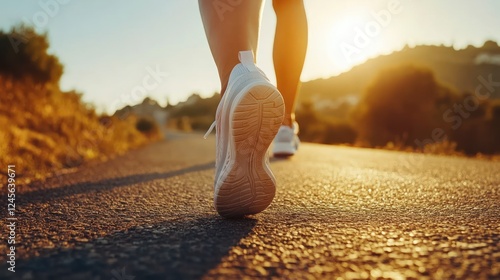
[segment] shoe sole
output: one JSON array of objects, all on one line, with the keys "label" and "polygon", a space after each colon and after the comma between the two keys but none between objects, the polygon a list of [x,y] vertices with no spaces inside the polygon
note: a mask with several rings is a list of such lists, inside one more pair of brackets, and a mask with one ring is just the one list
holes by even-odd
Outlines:
[{"label": "shoe sole", "polygon": [[284,116],[284,104],[282,96],[272,85],[254,85],[237,97],[230,113],[230,145],[235,155],[219,179],[223,180],[215,195],[215,208],[221,216],[230,218],[259,213],[267,208],[271,203],[275,195],[276,185],[274,177],[269,167],[266,155],[269,147],[278,131]]}]

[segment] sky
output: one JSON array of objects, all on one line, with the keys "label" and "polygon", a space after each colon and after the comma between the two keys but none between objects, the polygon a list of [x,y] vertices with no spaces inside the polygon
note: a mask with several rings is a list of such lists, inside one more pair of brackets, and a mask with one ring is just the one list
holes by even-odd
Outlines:
[{"label": "sky", "polygon": [[[47,32],[50,44],[50,53],[55,54],[64,65],[64,72],[60,83],[62,90],[75,90],[82,93],[85,101],[94,104],[98,110],[111,113],[117,108],[138,103],[146,96],[156,99],[162,106],[168,101],[173,104],[186,100],[193,92],[207,97],[221,90],[216,68],[207,43],[196,0],[143,0],[139,1],[101,0],[0,0],[0,29],[7,30],[19,23],[31,24],[38,32]],[[500,1],[494,0],[326,0],[304,0],[309,24],[309,35],[308,50],[301,80],[305,81],[337,75],[372,57],[397,51],[407,45],[431,44],[452,46],[458,49],[471,45],[480,46],[487,40],[500,41]],[[276,20],[271,1],[267,0],[264,6],[257,58],[257,63],[275,82],[272,58],[273,39]],[[225,3],[235,3],[228,0],[213,0]]]}]

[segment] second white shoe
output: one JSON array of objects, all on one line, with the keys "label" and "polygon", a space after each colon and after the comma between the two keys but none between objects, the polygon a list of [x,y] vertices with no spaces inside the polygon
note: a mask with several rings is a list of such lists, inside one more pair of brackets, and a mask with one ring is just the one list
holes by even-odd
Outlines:
[{"label": "second white shoe", "polygon": [[[266,209],[274,199],[276,184],[274,176],[270,169],[267,151],[279,129],[284,116],[284,103],[281,95],[275,86],[271,84],[263,72],[255,66],[252,51],[243,51],[238,55],[241,63],[235,66],[230,76],[228,85],[217,109],[215,125],[216,129],[216,167],[214,187],[214,206],[220,215],[226,217],[238,217],[258,213]],[[213,129],[213,124],[208,133]]]},{"label": "second white shoe", "polygon": [[295,121],[293,127],[282,125],[279,130],[274,140],[273,145],[273,157],[288,157],[292,156],[296,153],[299,146],[300,142],[298,135],[299,129],[298,125]]}]

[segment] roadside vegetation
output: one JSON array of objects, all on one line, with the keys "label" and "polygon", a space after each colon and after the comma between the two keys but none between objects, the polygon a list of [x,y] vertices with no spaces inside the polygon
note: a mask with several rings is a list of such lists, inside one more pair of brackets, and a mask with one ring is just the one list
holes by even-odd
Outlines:
[{"label": "roadside vegetation", "polygon": [[76,167],[90,160],[102,160],[158,139],[160,135],[154,124],[138,123],[138,117],[132,115],[122,118],[97,113],[92,106],[82,101],[80,93],[72,91],[68,92],[62,91],[59,86],[59,80],[63,73],[63,66],[56,56],[48,53],[49,43],[45,34],[37,34],[30,27],[18,26],[7,32],[0,31],[0,166],[3,166],[0,175],[5,178],[7,165],[16,165],[17,177],[27,181],[36,178],[42,178],[59,169]]},{"label": "roadside vegetation", "polygon": [[[340,98],[329,106],[328,100],[318,101],[307,99],[308,93],[303,92],[302,102],[297,106],[296,117],[300,125],[300,137],[302,141],[328,144],[338,144],[373,148],[452,155],[468,155],[491,158],[500,153],[500,99],[487,96],[488,92],[476,93],[466,91],[462,92],[438,80],[431,69],[410,64],[404,64],[381,70],[362,92],[355,102]],[[187,101],[167,108],[170,112],[169,127],[186,131],[197,130],[206,130],[213,121],[220,94],[205,99],[194,93]]]}]

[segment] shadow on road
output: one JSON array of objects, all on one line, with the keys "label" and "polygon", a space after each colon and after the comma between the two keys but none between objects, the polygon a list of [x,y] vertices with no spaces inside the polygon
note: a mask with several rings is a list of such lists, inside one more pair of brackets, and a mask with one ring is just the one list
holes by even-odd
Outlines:
[{"label": "shadow on road", "polygon": [[24,205],[28,203],[35,203],[43,201],[45,202],[61,198],[72,195],[92,192],[97,191],[104,191],[119,187],[127,186],[139,183],[142,183],[159,179],[167,179],[173,177],[182,175],[193,172],[197,172],[213,168],[215,164],[213,161],[209,163],[201,164],[178,170],[160,173],[137,174],[128,176],[112,178],[104,180],[92,182],[85,182],[73,184],[51,189],[44,189],[28,192],[22,195],[23,199],[19,203],[19,205]]},{"label": "shadow on road", "polygon": [[192,217],[185,218],[181,221],[169,221],[151,226],[137,227],[122,231],[85,243],[77,244],[74,249],[64,249],[56,248],[42,253],[40,257],[19,261],[18,269],[22,274],[29,273],[36,275],[36,279],[124,279],[165,279],[197,279],[219,264],[222,258],[226,256],[231,248],[239,243],[241,239],[249,235],[256,224],[256,220],[250,219],[229,220],[214,216]]}]

